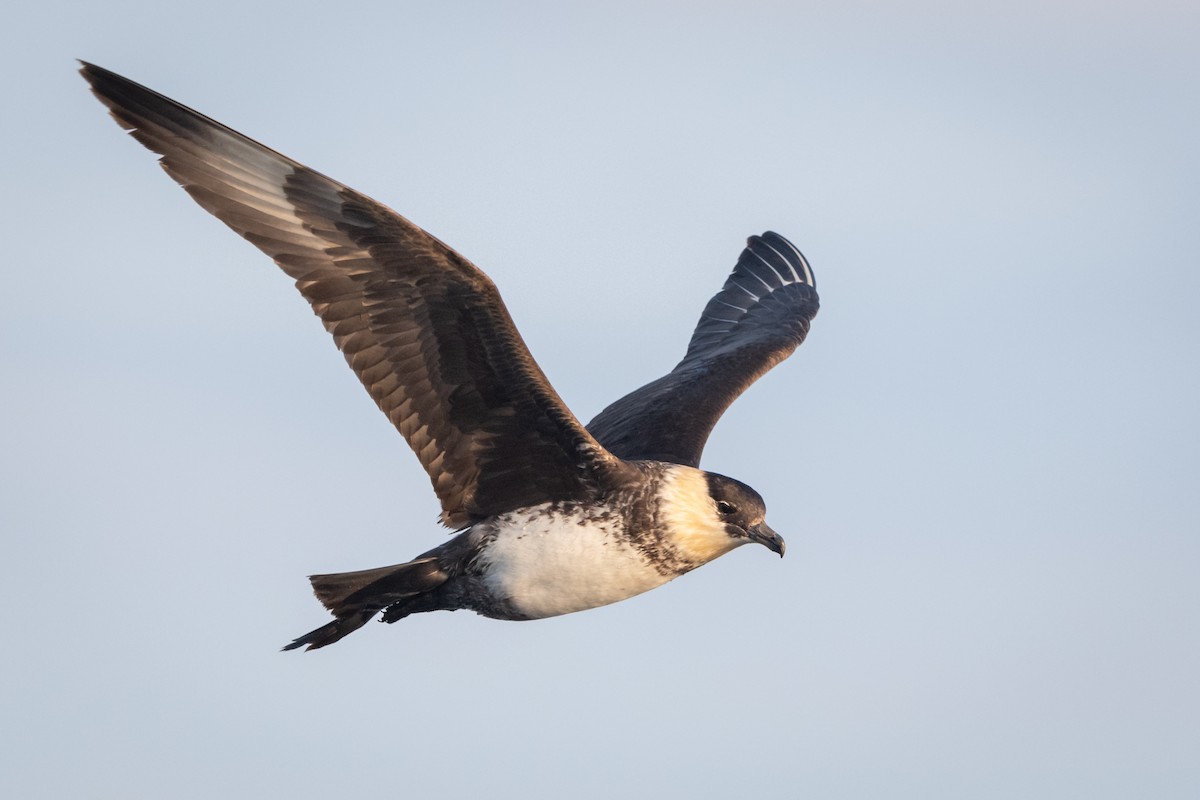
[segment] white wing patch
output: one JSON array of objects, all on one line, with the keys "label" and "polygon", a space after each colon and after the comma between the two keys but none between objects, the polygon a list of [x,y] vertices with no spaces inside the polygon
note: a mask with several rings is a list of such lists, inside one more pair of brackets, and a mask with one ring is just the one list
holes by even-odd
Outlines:
[{"label": "white wing patch", "polygon": [[753,299],[756,302],[760,300],[760,297],[743,286],[735,281],[731,281],[733,285],[740,289]]},{"label": "white wing patch", "polygon": [[[767,266],[770,271],[777,277],[782,285],[786,285],[790,282],[784,278],[774,267],[770,262],[757,253],[753,253],[763,264]],[[799,280],[793,268],[791,273]],[[768,247],[778,254],[778,251],[776,251],[767,244]]]},{"label": "white wing patch", "polygon": [[787,258],[775,248],[764,240],[762,243],[778,255],[786,263],[788,263],[790,270],[795,278],[795,282],[804,283],[815,287],[815,280],[810,266],[805,258],[795,246],[784,240],[801,265],[805,273],[803,278],[799,275],[791,264],[791,260]]}]

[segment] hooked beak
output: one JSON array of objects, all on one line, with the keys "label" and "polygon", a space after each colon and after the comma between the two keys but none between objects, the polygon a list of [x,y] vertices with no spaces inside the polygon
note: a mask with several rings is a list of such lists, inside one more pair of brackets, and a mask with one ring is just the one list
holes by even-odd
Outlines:
[{"label": "hooked beak", "polygon": [[785,552],[786,545],[784,539],[764,522],[762,522],[747,529],[748,540],[759,543],[783,557]]}]

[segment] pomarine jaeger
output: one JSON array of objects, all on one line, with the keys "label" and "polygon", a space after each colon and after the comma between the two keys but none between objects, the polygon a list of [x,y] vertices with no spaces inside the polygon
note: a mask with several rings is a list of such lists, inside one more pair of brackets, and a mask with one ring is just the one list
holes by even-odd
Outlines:
[{"label": "pomarine jaeger", "polygon": [[272,258],[294,280],[377,405],[404,437],[428,473],[441,506],[441,523],[457,531],[451,539],[402,565],[310,577],[316,596],[336,618],[284,647],[316,649],[340,640],[378,614],[389,623],[418,612],[465,609],[505,621],[545,618],[614,603],[655,588],[750,541],[783,555],[785,541],[766,524],[763,498],[745,483],[698,468],[704,444],[722,412],[756,379],[796,350],[819,307],[812,269],[791,242],[773,232],[751,237],[724,286],[705,307],[682,361],[671,372],[608,406],[585,428],[565,406],[528,351],[490,278],[459,254],[391,209],[188,108],[103,68],[82,62],[82,74],[119,124],[160,157],[160,164],[200,205]]}]

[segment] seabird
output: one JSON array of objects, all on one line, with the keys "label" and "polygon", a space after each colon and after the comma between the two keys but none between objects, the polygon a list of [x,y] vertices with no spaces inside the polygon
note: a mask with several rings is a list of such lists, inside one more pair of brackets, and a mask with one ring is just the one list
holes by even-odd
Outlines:
[{"label": "seabird", "polygon": [[724,286],[706,305],[683,359],[671,372],[609,405],[585,428],[565,406],[528,351],[491,280],[465,258],[391,209],[189,108],[103,68],[83,62],[81,73],[118,123],[160,157],[160,164],[200,205],[272,258],[296,283],[377,405],[404,437],[428,473],[441,506],[441,522],[457,534],[411,561],[388,567],[309,577],[316,596],[336,618],[283,647],[316,649],[336,642],[380,613],[388,624],[420,611],[468,609],[495,619],[531,621],[614,603],[653,589],[746,543],[756,542],[783,556],[784,540],[766,524],[764,499],[745,483],[698,468],[705,442],[722,412],[756,379],[792,353],[805,337],[819,304],[812,270],[800,251],[773,231],[751,237]]}]

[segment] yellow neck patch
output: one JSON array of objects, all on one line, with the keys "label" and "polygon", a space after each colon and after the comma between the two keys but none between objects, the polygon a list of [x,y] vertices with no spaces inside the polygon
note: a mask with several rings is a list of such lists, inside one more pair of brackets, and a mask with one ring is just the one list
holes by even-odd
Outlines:
[{"label": "yellow neck patch", "polygon": [[736,539],[729,536],[709,492],[707,479],[701,470],[681,465],[672,465],[665,474],[660,492],[660,515],[669,534],[669,541],[684,559],[701,564],[712,560],[745,543],[746,539]]}]

